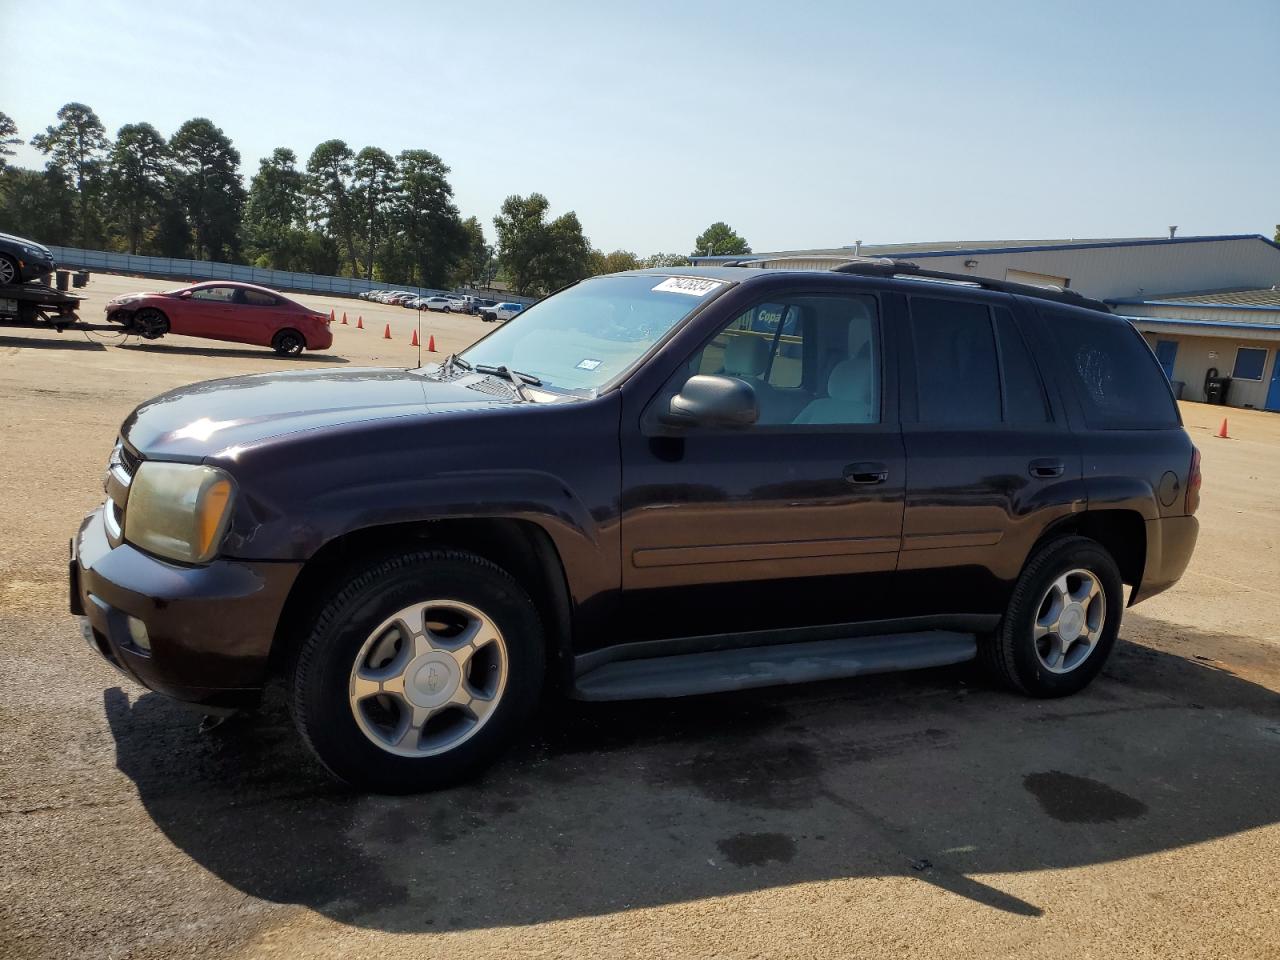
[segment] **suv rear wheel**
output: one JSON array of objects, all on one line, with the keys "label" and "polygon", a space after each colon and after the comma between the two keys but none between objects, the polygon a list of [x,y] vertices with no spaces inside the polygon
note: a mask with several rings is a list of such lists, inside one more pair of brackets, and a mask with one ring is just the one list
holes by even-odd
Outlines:
[{"label": "suv rear wheel", "polygon": [[983,642],[983,658],[995,676],[1010,687],[1034,697],[1066,696],[1082,689],[1100,672],[1118,636],[1123,606],[1123,588],[1119,571],[1111,555],[1098,542],[1082,537],[1069,537],[1046,544],[1026,563],[1013,592],[1008,609],[995,634]]},{"label": "suv rear wheel", "polygon": [[355,786],[393,794],[450,785],[475,773],[501,752],[536,707],[544,671],[543,634],[532,600],[504,570],[477,556],[465,552],[439,550],[403,554],[369,566],[355,576],[322,611],[297,655],[290,684],[290,707],[303,739],[333,775]]}]

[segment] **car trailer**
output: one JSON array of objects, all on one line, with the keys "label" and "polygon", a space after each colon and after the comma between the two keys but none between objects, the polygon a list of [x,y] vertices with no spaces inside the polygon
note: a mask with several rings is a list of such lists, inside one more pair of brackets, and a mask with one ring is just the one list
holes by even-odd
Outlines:
[{"label": "car trailer", "polygon": [[69,330],[122,332],[129,329],[118,324],[91,324],[80,321],[77,313],[83,298],[54,288],[42,283],[0,285],[0,325],[42,328],[51,328],[58,332]]}]

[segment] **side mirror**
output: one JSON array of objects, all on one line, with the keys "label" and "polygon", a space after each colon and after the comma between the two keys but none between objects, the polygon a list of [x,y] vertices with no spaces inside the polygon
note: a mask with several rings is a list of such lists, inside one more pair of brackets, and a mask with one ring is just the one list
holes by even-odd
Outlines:
[{"label": "side mirror", "polygon": [[669,426],[686,427],[690,426],[744,428],[756,423],[759,415],[758,405],[754,390],[748,383],[740,379],[718,375],[695,375],[688,380],[679,393],[672,397],[668,411],[660,415],[661,422]]},{"label": "side mirror", "polygon": [[179,295],[179,299],[189,299],[192,297],[193,291],[189,290],[183,290]]}]

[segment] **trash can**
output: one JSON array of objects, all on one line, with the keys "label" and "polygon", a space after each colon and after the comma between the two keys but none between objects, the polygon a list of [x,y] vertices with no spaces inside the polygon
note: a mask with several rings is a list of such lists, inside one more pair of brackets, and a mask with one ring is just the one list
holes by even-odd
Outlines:
[{"label": "trash can", "polygon": [[1186,385],[1184,381],[1176,380],[1170,381],[1170,384],[1176,400],[1183,400],[1184,391]]},{"label": "trash can", "polygon": [[1205,383],[1205,394],[1206,402],[1210,404],[1222,405],[1226,404],[1232,377],[1207,377]]},{"label": "trash can", "polygon": [[88,270],[82,270],[75,272],[72,282],[73,287],[78,288],[82,288],[87,285],[90,275]]},{"label": "trash can", "polygon": [[70,278],[70,270],[56,270],[55,273],[56,286],[57,290],[65,292],[69,290]]}]

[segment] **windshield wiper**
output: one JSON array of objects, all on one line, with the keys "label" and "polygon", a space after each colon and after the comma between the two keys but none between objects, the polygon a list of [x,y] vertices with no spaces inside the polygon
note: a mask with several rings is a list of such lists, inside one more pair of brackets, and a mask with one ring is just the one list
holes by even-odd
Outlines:
[{"label": "windshield wiper", "polygon": [[541,386],[543,382],[535,376],[510,369],[505,365],[499,365],[495,366],[483,364],[474,365],[474,370],[480,373],[500,376],[509,381],[515,388],[521,399],[528,399],[525,395],[523,389],[524,385]]},{"label": "windshield wiper", "polygon": [[448,371],[455,365],[464,370],[471,370],[472,366],[469,362],[461,358],[456,353],[452,353],[444,359],[441,367],[442,371]]}]

